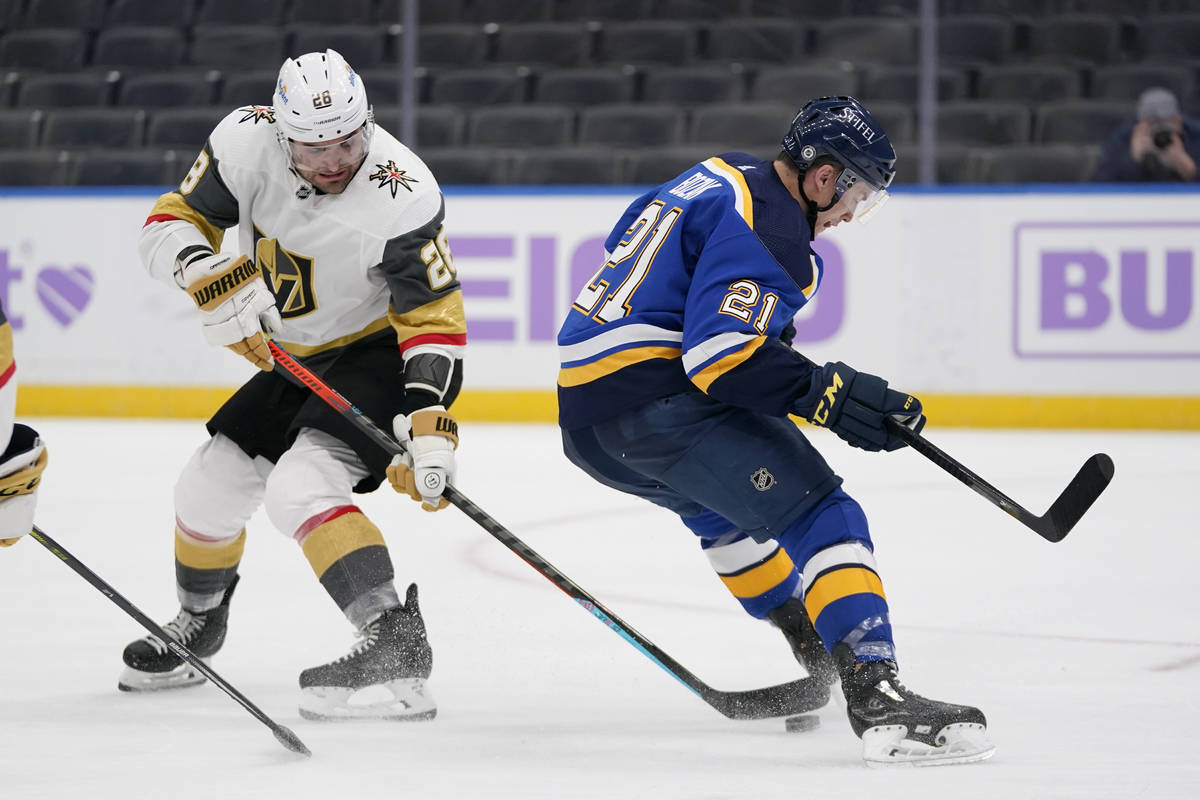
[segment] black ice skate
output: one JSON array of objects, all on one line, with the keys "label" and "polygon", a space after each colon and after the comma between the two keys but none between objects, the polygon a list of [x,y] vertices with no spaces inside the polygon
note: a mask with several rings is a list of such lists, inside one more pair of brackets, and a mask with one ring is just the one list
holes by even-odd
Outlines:
[{"label": "black ice skate", "polygon": [[838,659],[849,719],[853,730],[863,741],[863,758],[872,766],[900,764],[917,766],[967,763],[987,759],[996,749],[987,736],[985,717],[979,709],[927,699],[911,692],[898,679],[895,664],[889,660],[854,664],[852,654],[845,645],[839,645]]},{"label": "black ice skate", "polygon": [[389,610],[362,629],[360,640],[349,654],[327,664],[304,670],[300,676],[301,696],[300,713],[305,719],[330,720],[369,718],[412,721],[432,719],[436,714],[436,705],[425,684],[432,667],[432,652],[417,602],[417,586],[409,585],[405,604]]},{"label": "black ice skate", "polygon": [[793,597],[767,614],[768,618],[780,629],[791,648],[796,659],[812,677],[825,686],[831,686],[837,681],[837,670],[832,657],[812,624],[802,601]]},{"label": "black ice skate", "polygon": [[[118,681],[118,688],[123,691],[147,691],[187,687],[205,682],[206,678],[193,667],[173,652],[156,636],[148,636],[128,644],[123,653],[123,659],[126,666]],[[238,580],[236,574],[219,606],[206,612],[191,612],[182,608],[176,617],[162,626],[172,639],[182,644],[207,664],[224,643],[227,627],[229,604]]]}]

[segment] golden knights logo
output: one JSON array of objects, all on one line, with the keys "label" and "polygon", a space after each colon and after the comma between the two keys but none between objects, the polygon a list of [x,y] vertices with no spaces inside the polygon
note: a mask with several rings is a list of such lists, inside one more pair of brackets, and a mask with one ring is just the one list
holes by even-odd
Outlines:
[{"label": "golden knights logo", "polygon": [[276,298],[276,305],[283,319],[303,316],[316,310],[317,305],[313,290],[313,259],[282,248],[274,238],[268,238],[255,226],[254,233],[255,259],[271,292]]},{"label": "golden knights logo", "polygon": [[761,492],[771,489],[775,484],[775,477],[765,467],[761,467],[750,476],[750,481],[756,490]]},{"label": "golden knights logo", "polygon": [[378,171],[369,176],[369,180],[379,180],[379,188],[390,188],[392,198],[397,196],[398,187],[402,186],[409,191],[413,191],[410,185],[419,181],[413,177],[407,176],[406,171],[399,168],[392,159],[385,164],[376,164]]},{"label": "golden knights logo", "polygon": [[239,123],[252,122],[256,124],[261,121],[268,123],[275,123],[274,107],[266,106],[247,106],[239,109],[244,115],[239,119]]}]

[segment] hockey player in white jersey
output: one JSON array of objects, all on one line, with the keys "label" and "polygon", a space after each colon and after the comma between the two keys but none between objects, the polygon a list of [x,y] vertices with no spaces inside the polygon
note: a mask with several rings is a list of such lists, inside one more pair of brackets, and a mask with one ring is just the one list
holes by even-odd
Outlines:
[{"label": "hockey player in white jersey", "polygon": [[[205,340],[242,355],[260,369],[207,423],[211,438],[192,455],[175,485],[175,569],[180,611],[164,628],[199,656],[212,657],[222,646],[246,534],[245,522],[261,504],[276,529],[297,542],[323,587],[362,637],[348,655],[300,673],[301,713],[308,718],[430,719],[437,709],[426,685],[433,663],[414,583],[401,595],[394,586],[393,566],[381,531],[354,504],[351,493],[373,491],[385,478],[430,511],[446,506],[440,488],[454,477],[458,427],[448,409],[459,391],[466,330],[460,288],[446,240],[443,199],[434,176],[414,153],[374,123],[363,82],[338,53],[327,49],[284,61],[274,90],[274,106],[239,107],[217,124],[179,188],[159,198],[142,231],[138,250],[150,275],[194,300]],[[263,336],[270,336],[347,394],[372,418],[390,420],[411,456],[393,464],[362,433],[308,391],[294,386],[274,367]],[[152,636],[127,646],[119,688],[132,691],[187,686],[204,680]],[[238,226],[236,254],[220,253],[224,230]]]},{"label": "hockey player in white jersey", "polygon": [[820,287],[824,266],[810,243],[815,236],[877,210],[895,173],[895,153],[883,129],[859,102],[848,96],[812,100],[794,117],[775,160],[730,152],[705,160],[633,201],[606,239],[606,261],[579,294],[559,332],[559,419],[566,456],[598,482],[671,509],[696,537],[715,571],[748,614],[779,626],[798,659],[814,677],[831,682],[840,678],[852,731],[863,739],[863,757],[870,763],[944,764],[977,761],[992,754],[983,713],[975,708],[928,700],[909,691],[899,680],[890,616],[865,515],[836,474],[787,415],[799,415],[865,450],[896,450],[905,441],[886,426],[890,418],[919,431],[925,420],[919,400],[839,361],[817,367],[792,349],[793,317]]},{"label": "hockey player in white jersey", "polygon": [[24,424],[14,422],[17,388],[16,364],[11,327],[0,301],[0,547],[10,547],[32,530],[37,491],[48,459],[47,451],[36,431]]}]

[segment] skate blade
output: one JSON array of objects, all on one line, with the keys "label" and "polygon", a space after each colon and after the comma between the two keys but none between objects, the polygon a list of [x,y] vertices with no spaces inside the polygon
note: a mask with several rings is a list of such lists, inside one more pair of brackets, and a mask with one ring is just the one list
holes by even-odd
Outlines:
[{"label": "skate blade", "polygon": [[378,719],[398,721],[420,721],[432,719],[436,716],[436,704],[422,678],[396,680],[357,689],[348,687],[314,686],[302,688],[299,712],[304,719],[330,721],[365,719]]},{"label": "skate blade", "polygon": [[[118,679],[118,689],[127,692],[135,692],[156,691],[188,687],[206,682],[207,678],[191,665],[185,662],[174,669],[166,672],[147,672],[126,666]],[[209,659],[203,658],[205,664],[209,664]]]},{"label": "skate blade", "polygon": [[905,738],[909,729],[904,725],[878,726],[867,730],[862,734],[864,760],[871,767],[898,766],[932,766],[970,763],[985,760],[994,754],[995,747],[988,737],[985,726],[975,723],[954,723],[944,727],[936,738],[941,744],[935,746]]}]

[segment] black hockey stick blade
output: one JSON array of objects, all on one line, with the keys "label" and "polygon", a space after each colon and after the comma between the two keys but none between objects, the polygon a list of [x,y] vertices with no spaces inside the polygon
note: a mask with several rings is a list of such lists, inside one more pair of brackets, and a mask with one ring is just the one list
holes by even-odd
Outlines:
[{"label": "black hockey stick blade", "polygon": [[1115,467],[1111,458],[1103,453],[1091,455],[1044,515],[1039,516],[1032,513],[919,434],[889,418],[887,423],[891,431],[901,436],[911,447],[989,501],[1050,542],[1060,542],[1070,532],[1110,483],[1115,473]]},{"label": "black hockey stick blade", "polygon": [[[770,687],[744,691],[720,691],[708,685],[608,609],[453,486],[447,484],[442,496],[586,610],[716,710],[731,719],[759,719],[805,713],[824,706],[830,698],[830,688],[810,677]],[[268,340],[268,345],[276,364],[296,383],[310,390],[369,437],[380,448],[393,455],[404,454],[403,447],[335,389],[331,387],[275,342]]]},{"label": "black hockey stick blade", "polygon": [[183,645],[173,639],[158,625],[95,573],[71,554],[51,537],[35,525],[29,535],[38,542],[157,638],[168,646],[177,656],[186,661],[210,681],[242,706],[254,717],[271,729],[277,740],[288,750],[310,757],[311,752],[292,730],[275,722],[246,697],[228,683],[207,664]]}]

